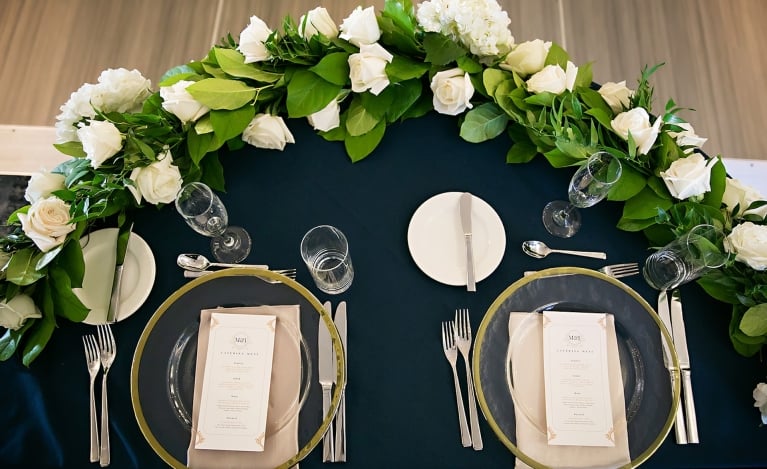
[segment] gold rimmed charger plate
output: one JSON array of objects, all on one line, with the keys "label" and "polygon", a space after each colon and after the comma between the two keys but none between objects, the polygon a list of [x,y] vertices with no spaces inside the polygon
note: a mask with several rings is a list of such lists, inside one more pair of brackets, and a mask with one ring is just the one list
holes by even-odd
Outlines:
[{"label": "gold rimmed charger plate", "polygon": [[[510,341],[508,325],[510,312],[529,312],[533,315],[545,310],[557,310],[573,312],[606,312],[614,315],[618,342],[628,425],[629,448],[631,460],[625,467],[630,468],[639,466],[657,450],[670,431],[679,402],[680,391],[678,370],[673,372],[673,380],[664,364],[662,354],[662,340],[671,344],[671,337],[652,307],[635,291],[620,281],[592,270],[573,267],[563,267],[543,270],[514,282],[501,293],[488,309],[477,332],[473,360],[473,375],[479,404],[494,433],[513,454],[532,467],[541,468],[547,467],[523,452],[516,444],[516,420],[527,415],[516,415],[512,388],[510,355],[514,345]],[[678,369],[676,353],[671,345],[674,366]],[[545,422],[533,422],[538,427],[545,426]]]},{"label": "gold rimmed charger plate", "polygon": [[[180,400],[190,410],[194,381],[192,374],[195,366],[178,366],[179,355],[194,356],[196,348],[196,337],[189,337],[189,331],[199,324],[199,316],[202,309],[220,307],[296,304],[300,305],[300,340],[302,348],[302,374],[310,381],[301,383],[302,393],[299,416],[298,445],[299,451],[278,467],[291,467],[306,457],[321,440],[338,408],[346,380],[344,351],[336,328],[330,316],[311,292],[296,281],[267,270],[252,268],[233,268],[215,272],[193,280],[181,287],[163,302],[148,322],[138,341],[131,368],[131,402],[141,431],[152,448],[169,466],[185,469],[186,456],[191,436],[189,426],[178,409]],[[322,415],[322,397],[316,365],[318,361],[317,336],[320,325],[319,317],[331,336],[336,358],[336,382],[329,411]],[[170,378],[169,373],[173,364],[178,373],[186,372],[186,376]],[[182,389],[172,389],[171,382],[179,385]],[[179,347],[190,348],[180,352]],[[272,284],[266,280],[279,281]]]}]

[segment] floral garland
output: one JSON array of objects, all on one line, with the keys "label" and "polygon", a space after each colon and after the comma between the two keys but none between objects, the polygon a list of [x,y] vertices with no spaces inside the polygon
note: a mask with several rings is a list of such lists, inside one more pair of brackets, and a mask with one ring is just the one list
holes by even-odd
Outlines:
[{"label": "floral garland", "polygon": [[369,155],[384,138],[386,126],[433,111],[460,117],[460,137],[478,143],[508,132],[513,142],[506,156],[507,163],[524,163],[541,154],[556,168],[579,165],[594,151],[607,151],[624,161],[624,173],[608,199],[625,203],[618,229],[644,232],[652,245],[660,246],[701,223],[712,223],[727,232],[729,263],[698,281],[711,297],[733,305],[730,335],[735,350],[747,357],[756,354],[767,340],[767,200],[755,190],[727,176],[720,158],[708,158],[697,150],[705,142],[679,114],[683,110],[670,100],[661,113],[652,117],[652,89],[648,80],[658,67],[643,70],[635,89],[629,89],[624,81],[593,87],[590,64],[576,66],[560,46],[538,39],[516,44],[509,29],[510,19],[494,0],[429,0],[413,6],[409,0],[387,0],[381,13],[358,7],[338,26],[323,7],[314,8],[296,21],[286,17],[280,31],[273,31],[255,15],[236,41],[229,35],[203,59],[174,68],[162,78],[157,93],[139,72],[122,69],[103,71],[96,84],[86,84],[72,94],[57,119],[58,150],[74,157],[51,171],[32,176],[26,194],[29,204],[10,216],[11,235],[0,239],[0,325],[7,329],[0,341],[0,360],[7,360],[19,349],[26,366],[38,356],[53,333],[58,317],[81,322],[89,312],[70,290],[82,284],[84,265],[79,239],[90,222],[115,218],[121,225],[127,211],[149,204],[171,204],[183,182],[201,180],[221,190],[225,181],[217,153],[224,145],[233,150],[245,145],[278,150],[295,141],[283,118],[306,118],[324,139],[342,142],[353,163]]}]

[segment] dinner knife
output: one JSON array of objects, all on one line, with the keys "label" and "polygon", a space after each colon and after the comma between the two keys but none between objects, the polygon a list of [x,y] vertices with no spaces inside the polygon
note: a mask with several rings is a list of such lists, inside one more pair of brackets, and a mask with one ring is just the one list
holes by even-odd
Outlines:
[{"label": "dinner knife", "polygon": [[[345,425],[346,421],[345,416],[345,388],[341,390],[341,399],[335,419],[335,462],[346,462],[346,430]],[[342,301],[337,306],[334,317],[334,321],[339,334],[346,358],[345,362],[345,372],[347,368],[346,365],[348,362],[347,328],[346,301]]]},{"label": "dinner knife", "polygon": [[[658,299],[658,313],[666,329],[671,333],[671,321],[668,298],[666,290],[661,290]],[[669,372],[671,379],[672,395],[675,383],[675,374],[676,368],[674,365],[670,347],[662,334],[661,337],[663,352],[663,358],[664,364]],[[681,405],[677,409],[675,417],[675,434],[677,444],[687,444],[687,436],[683,413]]]},{"label": "dinner knife", "polygon": [[119,229],[117,239],[116,256],[116,260],[111,293],[109,306],[106,319],[106,323],[113,323],[118,319],[117,314],[119,306],[124,263],[130,237],[134,223],[131,221],[122,225]]},{"label": "dinner knife", "polygon": [[699,443],[696,414],[692,390],[691,375],[691,364],[687,344],[680,291],[677,289],[672,292],[671,305],[670,309],[672,325],[672,333],[680,365],[680,371],[682,379],[683,398],[685,410],[687,437],[688,443]]},{"label": "dinner knife", "polygon": [[476,291],[475,272],[473,255],[472,236],[472,222],[471,218],[472,196],[469,192],[464,192],[460,197],[459,204],[460,218],[466,246],[466,259],[467,281],[467,290],[472,292]]},{"label": "dinner knife", "polygon": [[[322,420],[326,418],[330,407],[332,387],[335,379],[334,353],[331,339],[329,331],[323,320],[321,315],[319,319],[318,336],[319,376],[319,381],[322,389],[323,401],[323,411]],[[333,420],[331,419],[327,430],[323,437],[323,462],[335,462]],[[331,302],[325,302],[323,306],[326,311],[331,315]]]}]

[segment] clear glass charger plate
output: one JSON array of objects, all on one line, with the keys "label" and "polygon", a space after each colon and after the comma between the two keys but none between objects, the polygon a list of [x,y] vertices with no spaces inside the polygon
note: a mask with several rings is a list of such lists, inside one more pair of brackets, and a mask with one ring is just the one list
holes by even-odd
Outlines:
[{"label": "clear glass charger plate", "polygon": [[[307,456],[321,440],[338,407],[342,390],[345,384],[345,357],[338,333],[329,315],[311,292],[294,280],[266,270],[250,268],[238,268],[219,271],[191,281],[172,294],[160,306],[150,319],[140,337],[134,354],[131,371],[131,400],[140,429],[154,451],[171,467],[185,468],[191,435],[191,416],[200,310],[209,308],[269,305],[289,305],[296,304],[300,306],[299,331],[294,326],[287,331],[300,349],[301,361],[301,379],[299,400],[267,416],[267,435],[278,432],[298,412],[298,452],[279,466],[289,468]],[[322,393],[319,385],[317,337],[320,326],[328,328],[336,355],[336,382],[329,411],[322,415]],[[266,279],[280,281],[271,284]]]},{"label": "clear glass charger plate", "polygon": [[[508,323],[510,312],[528,312],[535,314],[547,310],[578,312],[606,312],[614,315],[624,391],[631,463],[625,467],[638,467],[654,453],[669,433],[679,401],[679,374],[675,372],[673,381],[663,362],[662,341],[670,342],[670,337],[652,307],[634,290],[617,280],[592,270],[572,267],[563,267],[543,270],[515,282],[500,294],[489,308],[477,332],[473,362],[478,401],[484,415],[496,435],[516,456],[532,467],[541,468],[546,466],[527,455],[517,446],[516,429],[517,419],[532,419],[528,414],[516,415],[515,410],[511,357],[512,353],[522,353],[510,339]],[[532,422],[535,428],[545,429],[545,422]],[[514,340],[518,340],[519,334],[515,333]],[[675,351],[672,357],[676,364]]]}]

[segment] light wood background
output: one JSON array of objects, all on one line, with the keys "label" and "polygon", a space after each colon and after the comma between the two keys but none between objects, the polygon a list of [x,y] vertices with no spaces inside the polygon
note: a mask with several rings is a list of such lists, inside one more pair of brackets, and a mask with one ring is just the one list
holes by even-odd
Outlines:
[{"label": "light wood background", "polygon": [[[764,52],[767,30],[761,26],[767,16],[767,0],[500,0],[512,20],[511,28],[517,42],[537,38],[558,42],[569,51],[576,64],[593,61],[595,82],[626,80],[632,88],[643,66],[666,62],[653,80],[656,90],[655,111],[660,112],[670,96],[682,107],[697,109],[684,114],[700,135],[710,138],[703,150],[733,158],[767,159],[764,124],[767,120],[767,56]],[[95,82],[100,72],[107,68],[136,68],[155,83],[165,70],[190,60],[202,58],[213,43],[230,31],[237,38],[252,14],[260,17],[275,30],[285,15],[296,17],[321,3],[339,24],[357,4],[382,8],[384,1],[319,0],[2,0],[0,15],[0,50],[4,51],[0,75],[0,124],[53,126],[60,105],[84,82]]]}]

